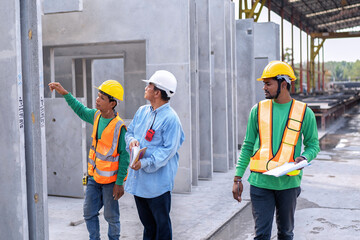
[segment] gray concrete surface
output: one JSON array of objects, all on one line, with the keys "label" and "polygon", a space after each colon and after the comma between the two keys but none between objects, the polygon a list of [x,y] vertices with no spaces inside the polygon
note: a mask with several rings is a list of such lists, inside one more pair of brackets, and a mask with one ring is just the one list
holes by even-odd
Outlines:
[{"label": "gray concrete surface", "polygon": [[0,210],[3,216],[9,216],[9,218],[2,217],[0,221],[0,231],[4,237],[16,239],[29,239],[28,226],[28,217],[26,175],[25,142],[24,117],[24,105],[22,69],[21,42],[22,37],[20,30],[20,2],[1,1],[0,8],[1,29],[4,34],[0,39],[0,56],[1,75],[0,79],[1,83],[0,94],[2,100],[0,104],[2,111],[0,129],[1,133],[0,148],[2,164],[0,171],[1,180],[0,187],[3,197],[0,198]]},{"label": "gray concrete surface", "polygon": [[299,240],[314,239],[320,240],[331,239],[339,239],[354,240],[360,238],[360,163],[359,159],[360,151],[360,134],[359,130],[360,122],[360,108],[358,105],[350,114],[346,114],[344,119],[337,125],[342,127],[334,132],[330,132],[321,139],[321,151],[312,165],[305,170],[302,185],[302,189],[296,214],[296,223],[295,234]]},{"label": "gray concrete surface", "polygon": [[[233,171],[226,173],[214,173],[212,181],[199,181],[198,186],[194,186],[191,194],[172,194],[172,207],[171,214],[173,229],[173,240],[179,240],[190,239],[188,240],[205,239],[213,233],[230,218],[244,207],[249,202],[245,200],[241,204],[233,200],[231,191],[232,185]],[[50,239],[55,240],[72,239],[83,240],[88,239],[88,235],[85,223],[83,222],[82,209],[83,199],[58,197],[50,196],[48,200],[49,204]],[[142,234],[143,228],[138,216],[134,200],[132,195],[126,193],[120,200],[121,230],[121,239],[134,240],[142,239]],[[107,239],[107,224],[104,218],[101,209],[100,220],[101,239]],[[244,199],[249,199],[248,193],[244,193]],[[72,222],[77,226],[69,226]],[[248,186],[246,182],[244,186]]]}]

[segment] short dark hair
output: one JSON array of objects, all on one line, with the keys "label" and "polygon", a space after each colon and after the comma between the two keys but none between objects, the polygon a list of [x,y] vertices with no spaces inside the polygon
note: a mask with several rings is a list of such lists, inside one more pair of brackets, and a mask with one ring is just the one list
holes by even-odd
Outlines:
[{"label": "short dark hair", "polygon": [[170,99],[170,97],[168,97],[166,92],[165,91],[158,88],[154,85],[154,90],[159,90],[161,93],[161,99],[165,101],[169,101]]},{"label": "short dark hair", "polygon": [[[284,81],[286,81],[285,78],[284,78],[279,75],[277,76],[273,79],[277,80],[279,85]],[[290,91],[291,85],[290,83],[286,82],[287,84],[287,90]]]},{"label": "short dark hair", "polygon": [[106,93],[101,90],[99,90],[100,93],[108,97],[109,101],[110,102],[114,101],[116,103],[114,107],[113,106],[113,110],[117,105],[117,100],[112,96]]}]

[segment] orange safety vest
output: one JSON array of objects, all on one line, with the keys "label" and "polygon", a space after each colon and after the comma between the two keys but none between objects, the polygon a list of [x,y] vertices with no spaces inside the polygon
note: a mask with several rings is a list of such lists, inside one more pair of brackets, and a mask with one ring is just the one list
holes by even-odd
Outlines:
[{"label": "orange safety vest", "polygon": [[[272,100],[265,100],[258,103],[258,119],[260,142],[260,147],[250,160],[250,170],[256,172],[260,172],[262,173],[275,168],[287,162],[294,162],[294,157],[295,147],[297,143],[306,109],[306,104],[297,100],[293,100],[290,110],[289,116],[284,130],[282,139],[278,150],[274,157],[272,150],[272,132],[273,126],[272,119]],[[291,176],[297,175],[301,172],[299,170],[287,174]]]},{"label": "orange safety vest", "polygon": [[106,184],[114,182],[117,180],[118,166],[119,166],[118,159],[119,155],[118,150],[118,143],[121,130],[122,127],[126,127],[123,120],[118,115],[114,118],[113,118],[103,131],[100,139],[97,139],[97,131],[99,120],[101,115],[99,110],[95,112],[94,119],[93,131],[91,136],[92,138],[92,143],[90,147],[88,162],[88,172],[89,176],[93,176],[96,182],[102,184]]}]

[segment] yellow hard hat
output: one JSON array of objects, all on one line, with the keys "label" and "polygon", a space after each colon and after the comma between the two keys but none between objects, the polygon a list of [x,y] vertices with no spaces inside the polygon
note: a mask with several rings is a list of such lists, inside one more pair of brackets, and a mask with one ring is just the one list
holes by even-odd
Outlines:
[{"label": "yellow hard hat", "polygon": [[107,80],[103,82],[97,89],[102,91],[111,96],[121,101],[123,101],[123,96],[124,92],[123,88],[121,84],[115,80]]},{"label": "yellow hard hat", "polygon": [[264,69],[261,78],[258,78],[257,81],[263,81],[264,79],[271,78],[275,77],[279,75],[286,75],[290,77],[291,81],[295,81],[296,79],[294,72],[292,68],[288,63],[280,61],[272,61],[268,63],[268,64]]}]

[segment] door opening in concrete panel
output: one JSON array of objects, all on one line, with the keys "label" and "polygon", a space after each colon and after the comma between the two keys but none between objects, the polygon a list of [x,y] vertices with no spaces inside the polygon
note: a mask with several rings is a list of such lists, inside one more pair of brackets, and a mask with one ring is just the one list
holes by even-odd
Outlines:
[{"label": "door opening in concrete panel", "polygon": [[[146,78],[146,45],[144,40],[136,42],[116,43],[109,43],[48,47],[44,47],[43,51],[44,67],[44,85],[53,82],[59,82],[75,97],[87,107],[94,108],[97,95],[97,90],[94,86],[98,87],[104,80],[113,79],[119,81],[124,87],[124,101],[119,103],[116,109],[120,116],[128,124],[139,107],[147,102],[144,98],[144,83],[140,80]],[[47,87],[44,91],[46,106],[46,132],[48,168],[48,189],[49,195],[56,195],[78,197],[83,197],[84,193],[81,179],[86,172],[88,146],[90,145],[90,137],[92,130],[92,125],[86,124],[68,107],[66,102],[59,94],[51,93]],[[65,151],[69,154],[54,154]],[[66,168],[71,165],[71,169]]]}]

